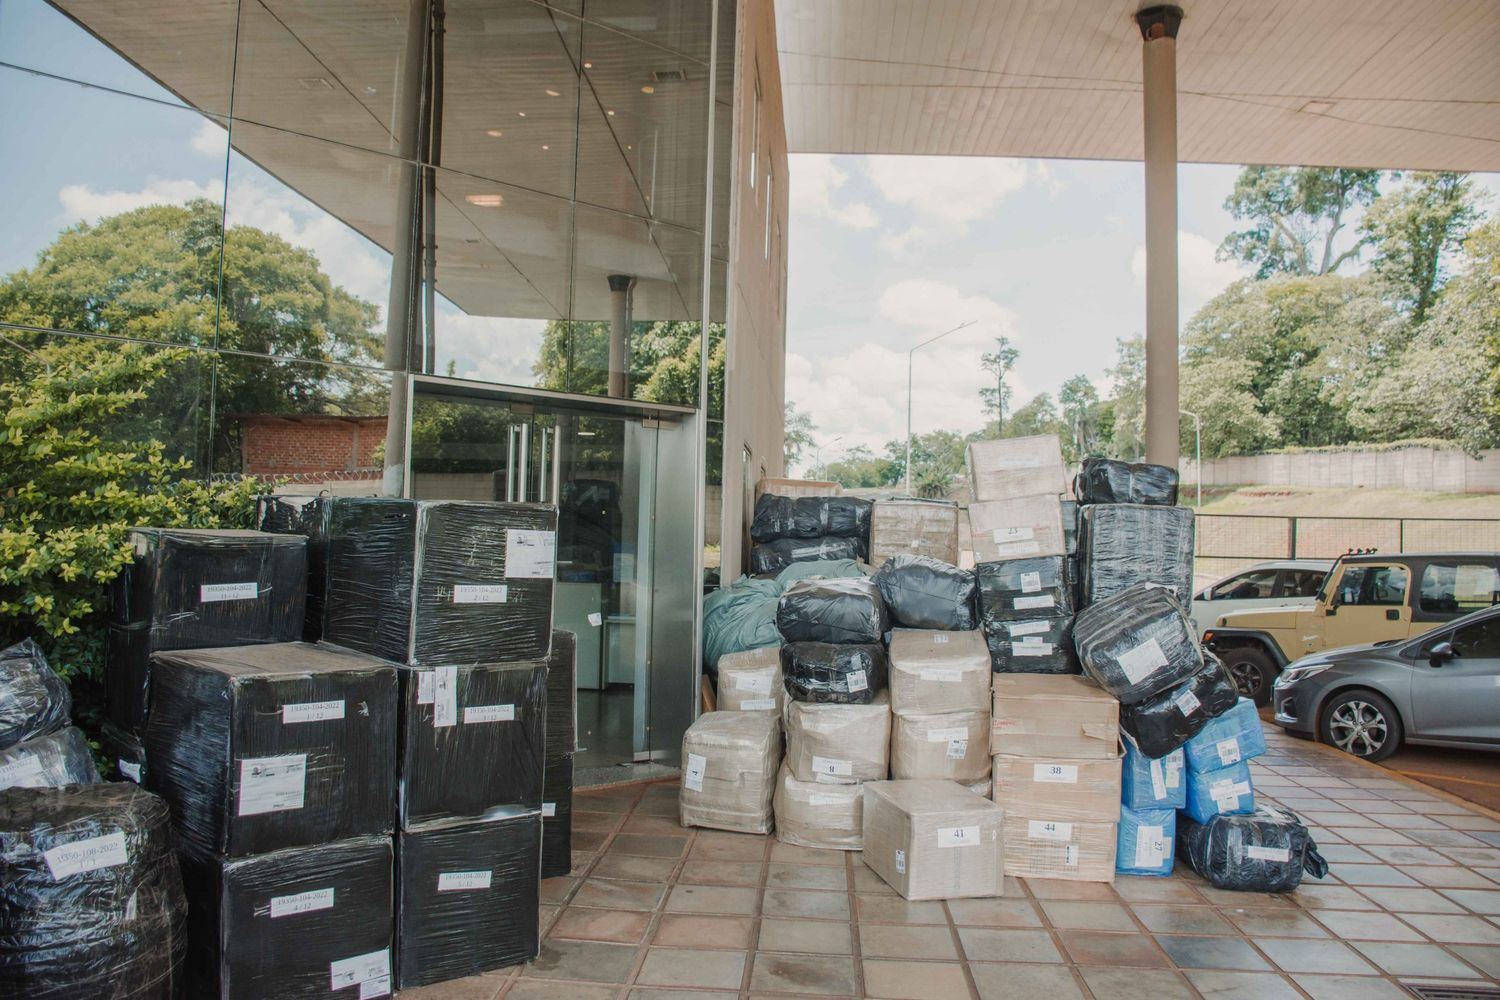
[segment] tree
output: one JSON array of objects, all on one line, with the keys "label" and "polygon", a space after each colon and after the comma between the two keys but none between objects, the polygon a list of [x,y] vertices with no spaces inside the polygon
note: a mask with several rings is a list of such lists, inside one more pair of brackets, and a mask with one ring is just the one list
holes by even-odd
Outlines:
[{"label": "tree", "polygon": [[1085,375],[1077,375],[1064,382],[1059,391],[1058,402],[1066,431],[1062,438],[1065,458],[1072,463],[1101,450],[1102,440],[1100,433],[1100,401],[1097,389]]},{"label": "tree", "polygon": [[997,429],[1004,428],[1004,414],[1008,393],[1007,378],[1019,356],[1019,350],[1013,347],[1007,337],[996,337],[997,351],[984,353],[981,358],[981,367],[995,378],[995,388],[982,388],[979,392],[985,412],[994,412]]},{"label": "tree", "polygon": [[[953,480],[965,471],[965,452],[969,438],[956,432],[945,430],[935,430],[913,437],[911,450],[912,464],[911,484],[913,493],[926,498],[939,499],[949,497]],[[884,447],[894,484],[905,483],[906,441],[902,439],[888,441]]]},{"label": "tree", "polygon": [[[1180,386],[1181,407],[1200,414],[1203,457],[1207,458],[1259,452],[1277,441],[1278,429],[1275,420],[1260,411],[1257,399],[1249,387],[1254,373],[1254,365],[1244,358],[1214,358],[1183,369]],[[1184,420],[1181,440],[1182,454],[1192,454],[1194,443],[1193,425]]]},{"label": "tree", "polygon": [[[633,322],[629,347],[627,381],[630,398],[688,405],[697,405],[697,341],[700,325],[695,321],[660,320]],[[607,395],[610,323],[603,321],[555,321],[548,322],[533,370],[538,387],[590,395]],[[715,357],[723,357],[724,324],[710,324],[710,337],[720,343],[710,355],[711,383]],[[670,379],[657,379],[654,388],[647,388],[664,363],[677,370]],[[690,370],[680,365],[691,357]]]},{"label": "tree", "polygon": [[1376,248],[1372,266],[1376,274],[1387,280],[1395,296],[1409,311],[1413,324],[1422,324],[1432,307],[1445,275],[1444,259],[1458,248],[1480,215],[1470,178],[1463,173],[1412,173],[1400,189],[1382,197],[1371,206],[1360,226],[1366,238]]},{"label": "tree", "polygon": [[858,445],[849,449],[840,460],[826,464],[819,471],[819,475],[846,488],[872,488],[894,486],[901,481],[900,467],[889,459],[875,456],[866,446]]},{"label": "tree", "polygon": [[1044,392],[1038,394],[1013,412],[1010,422],[998,436],[1003,437],[1020,437],[1044,434],[1056,434],[1062,437],[1066,435],[1067,429],[1050,394]]},{"label": "tree", "polygon": [[1112,382],[1110,452],[1113,457],[1132,461],[1144,454],[1145,398],[1145,353],[1143,337],[1116,340],[1116,362],[1107,373]]},{"label": "tree", "polygon": [[786,400],[784,408],[784,464],[788,473],[801,459],[805,450],[813,445],[816,428],[810,414],[800,411],[792,400]]},{"label": "tree", "polygon": [[1359,256],[1360,241],[1341,251],[1337,247],[1338,237],[1346,226],[1345,215],[1356,207],[1372,204],[1378,193],[1379,171],[1338,168],[1247,166],[1242,170],[1224,206],[1236,219],[1250,222],[1250,227],[1229,234],[1216,253],[1219,260],[1238,260],[1256,266],[1256,278],[1266,278],[1274,274],[1321,275],[1334,273],[1342,264]]}]

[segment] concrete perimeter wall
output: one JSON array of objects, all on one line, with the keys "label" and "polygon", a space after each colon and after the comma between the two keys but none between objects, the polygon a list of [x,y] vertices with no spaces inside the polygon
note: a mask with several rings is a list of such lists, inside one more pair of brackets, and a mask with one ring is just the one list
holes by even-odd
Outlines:
[{"label": "concrete perimeter wall", "polygon": [[[1242,485],[1276,485],[1339,488],[1361,487],[1451,493],[1500,493],[1500,450],[1483,451],[1477,460],[1459,452],[1416,447],[1389,451],[1356,451],[1236,456],[1204,460],[1202,481],[1205,486]],[[1198,472],[1191,457],[1183,457],[1179,466],[1182,483],[1198,483]]]}]

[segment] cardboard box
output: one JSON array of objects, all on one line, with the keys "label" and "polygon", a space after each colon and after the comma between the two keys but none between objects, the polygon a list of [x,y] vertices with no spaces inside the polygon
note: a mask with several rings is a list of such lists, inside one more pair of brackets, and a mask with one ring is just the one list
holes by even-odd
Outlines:
[{"label": "cardboard box", "polygon": [[1062,879],[1110,883],[1114,881],[1117,844],[1117,824],[1058,820],[1045,813],[1027,816],[1006,812],[1003,825],[1005,850],[1004,874],[1012,876]]},{"label": "cardboard box", "polygon": [[837,785],[797,780],[784,763],[778,775],[773,804],[777,839],[793,845],[817,849],[858,850],[863,849],[863,794],[861,785]]},{"label": "cardboard box", "polygon": [[1013,815],[1044,815],[1057,820],[1106,823],[1116,821],[1120,814],[1121,784],[1121,759],[1090,759],[999,755],[993,757],[993,800]]},{"label": "cardboard box", "polygon": [[888,772],[891,716],[888,692],[882,690],[870,704],[851,704],[788,702],[784,714],[787,766],[798,780],[826,784],[854,784],[887,778]]},{"label": "cardboard box", "polygon": [[864,786],[864,862],[907,900],[921,900],[1000,896],[1003,891],[1004,847],[1002,829],[1003,812],[997,805],[947,780],[872,781]]},{"label": "cardboard box", "polygon": [[990,711],[991,661],[983,634],[977,630],[952,632],[904,629],[894,629],[891,634],[889,653],[889,680],[892,711],[898,715],[913,714],[927,715],[950,712]]},{"label": "cardboard box", "polygon": [[716,711],[700,716],[684,734],[682,748],[683,773],[679,802],[680,822],[685,826],[699,826],[740,832],[766,834],[772,830],[772,802],[776,775],[781,762],[780,724],[770,713]]},{"label": "cardboard box", "polygon": [[1065,758],[1116,758],[1119,753],[1119,706],[1115,699],[1091,681],[1079,675],[998,674],[993,677],[993,695],[991,753],[1023,756],[1040,755]]},{"label": "cardboard box", "polygon": [[869,562],[878,568],[894,554],[903,553],[931,557],[956,566],[959,559],[959,506],[952,501],[903,498],[876,500],[873,507],[870,534]]},{"label": "cardboard box", "polygon": [[825,496],[840,495],[842,491],[841,485],[831,481],[803,480],[784,478],[762,478],[756,483],[754,494],[756,501],[762,494],[769,493],[776,495],[794,497],[807,496]]},{"label": "cardboard box", "polygon": [[997,501],[1048,494],[1055,499],[1068,490],[1066,471],[1062,457],[1059,438],[1055,435],[1038,435],[1027,437],[971,442],[967,450],[967,462],[974,498],[979,501]]},{"label": "cardboard box", "polygon": [[992,562],[1021,558],[1066,554],[1066,540],[1063,530],[1060,502],[1054,494],[1019,498],[1003,501],[970,503],[968,510],[972,546],[977,563]]},{"label": "cardboard box", "polygon": [[727,654],[721,657],[718,665],[717,708],[722,711],[753,711],[770,712],[779,719],[786,700],[780,657],[780,646],[770,646],[746,651]]},{"label": "cardboard box", "polygon": [[898,715],[893,718],[891,753],[891,772],[894,779],[947,779],[963,784],[980,781],[990,772],[989,737],[990,720],[989,711],[963,712],[924,715]]}]

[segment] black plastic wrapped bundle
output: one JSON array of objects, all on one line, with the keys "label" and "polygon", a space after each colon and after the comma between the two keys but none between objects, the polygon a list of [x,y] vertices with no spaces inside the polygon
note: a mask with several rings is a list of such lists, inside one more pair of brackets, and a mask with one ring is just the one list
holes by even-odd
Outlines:
[{"label": "black plastic wrapped bundle", "polygon": [[68,724],[71,712],[71,699],[67,685],[49,666],[40,648],[34,640],[27,639],[0,651],[0,749],[52,732]]},{"label": "black plastic wrapped bundle", "polygon": [[1076,500],[1061,500],[1060,509],[1063,527],[1066,554],[1071,558],[1076,556],[1078,549],[1078,527],[1080,503]]},{"label": "black plastic wrapped bundle", "polygon": [[13,787],[36,788],[48,787],[57,788],[71,784],[92,784],[100,780],[87,739],[79,729],[69,726],[56,732],[30,739],[0,751],[0,790]]},{"label": "black plastic wrapped bundle", "polygon": [[29,1000],[174,1000],[180,987],[186,916],[178,864],[173,856],[167,803],[129,783],[76,785],[60,789],[12,789],[0,792],[0,996]]},{"label": "black plastic wrapped bundle", "polygon": [[1203,669],[1204,662],[1194,629],[1176,600],[1162,587],[1140,583],[1104,601],[1092,604],[1077,614],[1074,621],[1074,644],[1085,671],[1124,706],[1134,705],[1175,686]]},{"label": "black plastic wrapped bundle", "polygon": [[788,497],[763,493],[756,502],[750,537],[757,543],[789,538],[811,538],[825,536],[857,538],[868,538],[873,501],[853,497],[835,496]]},{"label": "black plastic wrapped bundle", "polygon": [[872,580],[847,578],[798,581],[783,592],[778,602],[776,624],[785,642],[802,641],[838,643],[880,643],[890,626],[887,610],[879,589]]},{"label": "black plastic wrapped bundle", "polygon": [[552,651],[548,661],[545,754],[543,769],[542,822],[542,878],[566,875],[572,870],[571,848],[571,821],[576,733],[576,636],[572,632],[553,630]]},{"label": "black plastic wrapped bundle", "polygon": [[395,666],[358,653],[322,644],[281,644],[158,653],[153,664],[152,714],[143,743],[150,763],[147,786],[163,795],[172,806],[175,830],[184,849],[236,857],[390,831],[396,803],[397,681]]},{"label": "black plastic wrapped bundle", "polygon": [[987,630],[1005,622],[1053,617],[1064,618],[1073,615],[1073,606],[1064,556],[1043,556],[981,563],[975,567],[978,584],[980,616]]},{"label": "black plastic wrapped bundle", "polygon": [[984,633],[994,673],[1078,674],[1082,671],[1074,650],[1072,617],[1008,621],[985,626]]},{"label": "black plastic wrapped bundle", "polygon": [[1123,707],[1121,711],[1121,726],[1136,742],[1141,752],[1148,758],[1160,758],[1181,747],[1204,728],[1210,720],[1233,707],[1239,697],[1234,681],[1218,658],[1204,649],[1202,668],[1184,681],[1138,703]]},{"label": "black plastic wrapped bundle", "polygon": [[157,651],[293,641],[301,636],[304,625],[308,543],[301,537],[253,531],[139,528],[128,533],[135,558],[111,584],[106,682],[109,717],[119,725],[138,734],[146,721],[150,655]]},{"label": "black plastic wrapped bundle", "polygon": [[1203,825],[1180,812],[1177,825],[1177,856],[1186,860],[1194,871],[1218,889],[1271,893],[1295,890],[1305,873],[1321,879],[1329,870],[1307,829],[1293,812],[1262,804],[1249,815],[1219,815]]},{"label": "black plastic wrapped bundle", "polygon": [[507,662],[546,659],[550,642],[557,508],[541,504],[417,501],[382,498],[340,498],[333,501],[330,524],[324,639],[393,661],[426,666],[482,662]]},{"label": "black plastic wrapped bundle", "polygon": [[880,643],[864,644],[841,644],[803,641],[787,643],[781,647],[780,654],[784,687],[793,701],[850,704],[869,704],[888,683],[889,668],[886,650]]},{"label": "black plastic wrapped bundle", "polygon": [[1081,504],[1132,504],[1173,506],[1177,501],[1179,476],[1176,470],[1165,466],[1143,463],[1128,463],[1096,456],[1084,458],[1074,482],[1074,493]]},{"label": "black plastic wrapped bundle", "polygon": [[301,535],[307,539],[307,578],[305,615],[302,639],[309,642],[319,641],[322,637],[326,583],[330,517],[332,500],[327,496],[274,495],[260,498],[257,513],[257,526],[260,530],[280,534]]},{"label": "black plastic wrapped bundle", "polygon": [[398,833],[397,985],[403,990],[522,963],[539,954],[539,878],[542,826],[538,812],[463,821],[438,821]]},{"label": "black plastic wrapped bundle", "polygon": [[971,630],[977,627],[975,605],[976,583],[974,573],[929,557],[899,553],[887,560],[873,578],[887,606],[892,623],[910,628],[940,630]]},{"label": "black plastic wrapped bundle", "polygon": [[316,846],[277,851],[237,860],[183,854],[181,859],[189,906],[189,942],[184,1000],[292,1000],[305,997],[335,1000],[389,996],[392,983],[393,850],[389,836],[355,838]]},{"label": "black plastic wrapped bundle", "polygon": [[752,572],[756,575],[774,574],[797,562],[855,559],[864,560],[867,551],[863,540],[855,538],[827,536],[814,538],[784,538],[753,545],[751,553]]},{"label": "black plastic wrapped bundle", "polygon": [[1116,504],[1104,504],[1081,507],[1080,538],[1080,588],[1084,605],[1104,600],[1139,583],[1151,583],[1170,588],[1180,601],[1189,601],[1193,592],[1194,514],[1190,508]]},{"label": "black plastic wrapped bundle", "polygon": [[402,826],[443,818],[477,816],[502,805],[538,811],[542,804],[547,680],[546,662],[402,669],[399,799]]},{"label": "black plastic wrapped bundle", "polygon": [[101,726],[100,735],[101,752],[105,759],[113,764],[118,778],[144,785],[146,781],[146,760],[144,746],[140,737],[106,720]]}]

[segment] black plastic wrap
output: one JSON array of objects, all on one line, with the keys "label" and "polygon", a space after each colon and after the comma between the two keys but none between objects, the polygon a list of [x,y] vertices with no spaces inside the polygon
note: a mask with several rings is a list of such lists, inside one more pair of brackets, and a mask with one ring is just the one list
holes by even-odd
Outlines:
[{"label": "black plastic wrap", "polygon": [[147,785],[171,803],[175,829],[185,850],[238,857],[371,834],[389,833],[395,812],[398,705],[396,668],[388,663],[335,646],[294,643],[158,653],[153,664],[152,715],[143,740],[150,765]]},{"label": "black plastic wrap", "polygon": [[1176,470],[1166,466],[1143,463],[1128,463],[1096,456],[1085,457],[1074,481],[1074,492],[1080,504],[1129,504],[1173,506],[1177,503],[1179,477]]},{"label": "black plastic wrap", "polygon": [[785,642],[803,641],[839,643],[880,643],[890,627],[888,614],[879,589],[872,580],[846,578],[799,581],[786,589],[779,598],[776,625]]},{"label": "black plastic wrap", "polygon": [[114,766],[118,778],[144,785],[146,780],[146,757],[142,738],[106,720],[101,726],[100,735],[101,754]]},{"label": "black plastic wrap", "polygon": [[751,572],[756,575],[777,574],[788,566],[798,562],[837,560],[864,560],[868,549],[862,539],[829,536],[815,538],[786,538],[753,545],[751,553]]},{"label": "black plastic wrap", "polygon": [[71,698],[67,685],[49,666],[40,648],[34,640],[27,639],[0,651],[0,749],[46,734],[67,725],[71,714]]},{"label": "black plastic wrap", "polygon": [[1076,500],[1061,500],[1060,505],[1060,511],[1063,527],[1066,554],[1071,558],[1076,556],[1078,549],[1078,531],[1080,503]]},{"label": "black plastic wrap", "polygon": [[274,495],[260,498],[257,513],[257,526],[260,530],[280,534],[301,535],[307,539],[307,577],[305,615],[302,639],[309,642],[319,641],[322,637],[327,572],[330,514],[333,501],[327,496]]},{"label": "black plastic wrap", "polygon": [[981,621],[987,629],[994,629],[1002,623],[1053,617],[1069,618],[1074,612],[1065,556],[1041,556],[1027,558],[979,563],[975,568],[978,585],[978,597]]},{"label": "black plastic wrap", "polygon": [[780,658],[785,689],[793,701],[849,704],[869,704],[888,684],[889,664],[885,648],[881,643],[858,644],[801,641],[787,643],[781,647]]},{"label": "black plastic wrap", "polygon": [[985,626],[984,633],[993,671],[999,673],[1077,674],[1082,670],[1074,650],[1072,617],[1008,621]]},{"label": "black plastic wrap", "polygon": [[167,803],[129,783],[74,785],[63,789],[12,789],[0,792],[0,996],[25,1000],[175,1000],[180,989],[186,918],[182,884],[173,851]]},{"label": "black plastic wrap", "polygon": [[968,631],[977,627],[975,573],[929,557],[899,553],[887,560],[873,578],[886,604],[892,624],[919,629]]},{"label": "black plastic wrap", "polygon": [[1295,890],[1306,873],[1322,879],[1328,868],[1308,831],[1294,813],[1262,803],[1249,815],[1218,815],[1204,825],[1179,812],[1177,827],[1177,852],[1194,871],[1218,889],[1273,893]]},{"label": "black plastic wrap", "polygon": [[542,802],[547,678],[546,662],[435,667],[430,669],[402,668],[399,804],[402,827],[440,818],[473,817],[504,805],[539,811]]},{"label": "black plastic wrap", "polygon": [[552,638],[552,651],[548,661],[546,721],[542,813],[542,877],[565,876],[572,870],[571,840],[574,764],[577,725],[576,648],[577,641],[574,633],[555,629]]},{"label": "black plastic wrap", "polygon": [[403,500],[386,498],[338,498],[331,505],[324,639],[394,661],[423,666],[546,659],[550,642],[557,513],[551,505]]},{"label": "black plastic wrap", "polygon": [[750,536],[754,542],[768,542],[778,539],[823,537],[868,538],[873,504],[870,500],[844,496],[787,497],[766,493],[756,501]]},{"label": "black plastic wrap", "polygon": [[293,641],[301,636],[304,625],[308,543],[301,537],[253,531],[137,528],[128,533],[134,559],[112,582],[105,686],[110,719],[138,734],[146,721],[151,654],[157,651]]},{"label": "black plastic wrap", "polygon": [[464,821],[440,821],[401,832],[398,836],[397,984],[402,990],[519,964],[539,954],[539,877],[542,830],[541,816],[535,812]]},{"label": "black plastic wrap", "polygon": [[1103,601],[1089,605],[1074,620],[1074,644],[1085,671],[1125,706],[1134,705],[1177,685],[1203,669],[1204,661],[1195,630],[1178,603],[1165,588],[1148,584],[1138,584]]},{"label": "black plastic wrap", "polygon": [[56,788],[71,784],[88,784],[100,782],[100,778],[86,736],[76,728],[69,726],[60,730],[22,742],[0,751],[0,790],[15,787],[36,788],[49,787]]},{"label": "black plastic wrap", "polygon": [[360,837],[321,845],[278,851],[236,860],[184,854],[181,859],[189,906],[189,943],[184,1000],[296,1000],[301,997],[334,1000],[389,996],[392,983],[393,848],[389,837]]},{"label": "black plastic wrap", "polygon": [[1117,504],[1102,504],[1081,507],[1079,550],[1080,591],[1084,605],[1103,600],[1140,583],[1152,583],[1171,589],[1178,600],[1189,601],[1193,592],[1194,513],[1190,508]]},{"label": "black plastic wrap", "polygon": [[1148,758],[1160,758],[1181,747],[1205,727],[1210,720],[1234,706],[1238,698],[1236,686],[1222,663],[1211,653],[1203,650],[1204,666],[1182,682],[1138,703],[1121,708],[1121,727],[1135,739],[1141,752]]}]

